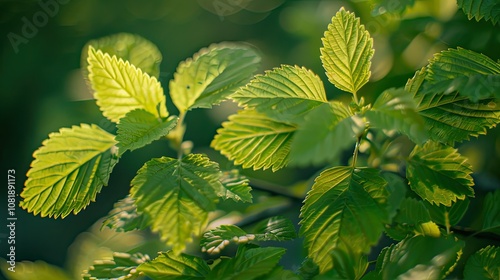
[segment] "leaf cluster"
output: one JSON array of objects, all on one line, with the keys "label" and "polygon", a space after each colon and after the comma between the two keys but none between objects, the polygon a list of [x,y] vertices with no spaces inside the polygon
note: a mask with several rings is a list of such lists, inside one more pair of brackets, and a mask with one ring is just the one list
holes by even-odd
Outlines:
[{"label": "leaf cluster", "polygon": [[[150,228],[170,249],[153,258],[139,253],[115,253],[112,259],[98,260],[84,274],[84,279],[135,279],[147,276],[154,279],[424,279],[443,279],[461,265],[466,279],[498,279],[500,247],[488,245],[464,259],[463,250],[469,240],[456,230],[475,194],[472,168],[467,159],[455,148],[456,144],[484,134],[500,122],[499,88],[500,64],[487,56],[458,47],[439,52],[404,85],[381,91],[373,103],[367,103],[359,91],[369,81],[373,53],[373,39],[355,15],[341,8],[332,19],[322,39],[321,58],[329,83],[353,96],[350,103],[328,98],[322,80],[310,70],[300,66],[284,65],[252,77],[261,60],[253,47],[240,43],[223,43],[211,45],[180,63],[169,85],[169,95],[179,114],[170,115],[163,88],[157,78],[161,55],[152,43],[135,35],[120,34],[91,41],[85,48],[83,64],[90,88],[103,115],[117,125],[116,136],[92,124],[83,124],[52,133],[35,153],[22,194],[21,207],[37,215],[61,218],[84,209],[108,183],[113,168],[127,151],[133,151],[163,138],[177,152],[177,157],[164,156],[146,161],[132,180],[129,196],[118,202],[102,224],[119,232]],[[192,153],[190,143],[184,140],[186,114],[197,108],[209,108],[230,98],[242,108],[221,125],[210,146],[242,168],[278,170],[287,166],[320,165],[324,167],[305,196],[300,211],[299,234],[307,251],[307,257],[298,271],[287,270],[278,263],[287,250],[280,247],[259,247],[258,242],[291,240],[297,238],[294,224],[287,218],[280,216],[267,217],[250,229],[232,224],[213,225],[224,201],[253,203],[251,183],[237,169],[223,170],[205,154]],[[498,237],[500,225],[500,189],[486,195],[481,219],[482,223],[474,235],[487,233]],[[497,22],[496,9],[485,11],[478,1],[459,1],[459,6],[471,17]],[[374,268],[370,271],[368,257],[383,235],[391,238],[394,243],[380,251]],[[346,150],[354,151],[348,165],[336,166],[336,160]],[[188,253],[188,243],[199,242],[204,257]],[[219,256],[215,261],[206,258],[224,253],[227,247],[237,247],[234,257]],[[402,138],[412,147],[407,155],[393,143]],[[405,8],[415,1],[407,1]]]}]

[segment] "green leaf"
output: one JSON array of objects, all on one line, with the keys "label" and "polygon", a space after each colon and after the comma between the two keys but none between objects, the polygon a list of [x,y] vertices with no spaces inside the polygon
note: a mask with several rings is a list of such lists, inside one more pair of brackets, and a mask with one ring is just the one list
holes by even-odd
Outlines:
[{"label": "green leaf", "polygon": [[425,80],[429,82],[424,85],[424,91],[432,93],[441,92],[448,94],[457,91],[463,96],[465,96],[475,102],[482,99],[493,97],[500,98],[500,65],[485,55],[461,48],[456,49],[449,49],[436,54],[429,64],[426,69],[427,73]]},{"label": "green leaf", "polygon": [[247,234],[244,230],[234,225],[222,225],[205,233],[204,233],[203,237],[200,242],[200,246],[202,247],[202,251],[211,254],[218,254],[227,246],[232,242],[239,244],[246,243],[255,239],[255,235],[251,234]]},{"label": "green leaf", "polygon": [[452,226],[454,226],[458,224],[466,212],[469,206],[470,200],[466,198],[466,199],[462,200],[458,200],[449,207],[442,205],[435,205],[428,202],[424,201],[425,206],[428,210],[431,216],[431,219],[438,224],[446,226],[448,229]]},{"label": "green leaf", "polygon": [[217,163],[211,162],[205,155],[197,154],[190,154],[179,160],[166,157],[152,159],[143,166],[132,181],[131,195],[136,201],[138,212],[144,214],[151,223],[151,227],[154,232],[159,232],[161,239],[171,246],[174,252],[180,252],[186,247],[186,243],[192,241],[191,235],[200,235],[202,229],[206,226],[208,212],[214,210],[217,199],[215,190],[222,188],[220,181],[219,183],[220,174]]},{"label": "green leaf", "polygon": [[251,203],[252,201],[252,196],[251,192],[252,188],[248,184],[248,180],[245,176],[241,175],[237,169],[234,169],[230,171],[223,172],[220,179],[223,189],[217,195],[224,199],[231,199],[237,202],[241,201]]},{"label": "green leaf", "polygon": [[459,258],[461,249],[464,245],[464,241],[457,241],[452,237],[444,237],[436,238],[418,235],[410,238],[407,238],[396,244],[384,249],[377,259],[376,271],[380,279],[443,279],[450,269]]},{"label": "green leaf", "polygon": [[122,253],[114,252],[112,260],[100,260],[94,261],[94,263],[89,269],[84,271],[82,276],[84,280],[111,279],[120,279],[127,280],[136,279],[139,275],[136,270],[137,266],[149,260],[149,256],[138,253],[132,255],[127,253]]},{"label": "green leaf", "polygon": [[200,242],[200,246],[202,247],[202,251],[211,254],[218,254],[227,246],[232,242],[239,244],[243,244],[252,241],[281,241],[294,239],[296,235],[294,227],[290,220],[280,216],[276,216],[259,222],[256,226],[253,234],[249,234],[240,228],[234,225],[222,225],[205,233]]},{"label": "green leaf", "polygon": [[500,235],[500,190],[496,190],[495,192],[491,192],[486,195],[483,205],[482,217],[483,217],[482,231],[492,232],[496,234]]},{"label": "green leaf", "polygon": [[494,127],[500,122],[500,105],[496,100],[486,99],[476,103],[471,102],[467,97],[460,96],[458,92],[444,95],[442,92],[428,93],[424,93],[422,84],[428,83],[425,80],[426,75],[425,67],[423,70],[417,71],[414,77],[407,82],[406,90],[413,94],[417,106],[417,110],[424,119],[426,129],[430,138],[435,141],[451,144],[457,141],[469,140],[471,136],[476,137],[480,135],[486,134],[487,129]]},{"label": "green leaf", "polygon": [[296,238],[295,228],[291,221],[287,218],[280,216],[275,216],[268,219],[262,221],[256,224],[254,230],[255,235],[257,241],[268,241],[272,240],[277,241],[291,240]]},{"label": "green leaf", "polygon": [[125,232],[138,229],[142,230],[148,226],[148,222],[145,217],[137,212],[137,208],[135,204],[135,200],[129,195],[124,198],[125,199],[120,200],[114,204],[113,208],[105,218],[102,224],[101,229],[107,227],[114,230],[118,232]]},{"label": "green leaf", "polygon": [[271,71],[266,71],[265,75],[258,75],[249,83],[234,93],[231,98],[239,102],[239,106],[245,106],[264,114],[276,120],[295,124],[301,122],[304,117],[313,109],[318,106],[327,102],[326,96],[323,84],[320,78],[310,70],[296,66],[283,65]]},{"label": "green leaf", "polygon": [[451,206],[452,202],[474,196],[472,173],[472,169],[466,158],[460,155],[456,149],[434,142],[429,141],[422,146],[416,146],[410,155],[407,165],[406,173],[411,189],[416,192],[419,196],[433,204],[440,205]]},{"label": "green leaf", "polygon": [[8,260],[0,259],[1,263],[0,267],[6,279],[11,280],[45,280],[49,279],[54,280],[71,280],[72,278],[62,269],[56,266],[52,265],[40,260],[33,262],[28,261],[16,262],[15,266],[14,271],[8,269],[12,267],[10,265]]},{"label": "green leaf", "polygon": [[260,277],[259,280],[274,280],[278,279],[287,280],[303,280],[298,275],[293,272],[289,270],[284,269],[282,266],[275,266],[273,270],[269,273],[265,275]]},{"label": "green leaf", "polygon": [[95,49],[90,45],[88,54],[89,72],[89,79],[93,89],[95,91],[94,95],[97,100],[97,104],[105,117],[116,123],[130,111],[137,109],[143,109],[159,118],[164,118],[168,116],[165,97],[162,87],[155,77],[152,77],[128,62]]},{"label": "green leaf", "polygon": [[103,37],[89,41],[83,49],[82,56],[81,67],[84,73],[84,77],[88,77],[88,50],[91,45],[95,49],[101,50],[103,53],[107,53],[111,56],[115,56],[129,62],[133,65],[152,76],[159,77],[160,69],[159,69],[162,59],[162,55],[156,46],[151,42],[135,34],[123,33],[119,33],[109,36]]},{"label": "green leaf", "polygon": [[250,245],[240,245],[234,259],[224,259],[217,265],[213,269],[206,279],[229,280],[247,280],[260,279],[259,277],[271,272],[277,265],[281,257],[285,253],[285,249],[272,247],[261,248]]},{"label": "green leaf", "polygon": [[160,253],[158,257],[151,261],[140,264],[137,268],[137,271],[143,273],[149,277],[156,279],[188,280],[203,279],[207,279],[206,277],[210,271],[210,267],[206,264],[204,260],[198,257],[182,254],[177,255],[172,251]]},{"label": "green leaf", "polygon": [[459,8],[461,8],[467,16],[470,21],[474,17],[478,22],[482,19],[487,21],[491,21],[495,25],[500,19],[500,3],[495,0],[458,0],[457,3]]},{"label": "green leaf", "polygon": [[408,188],[406,183],[401,176],[389,172],[385,172],[381,174],[387,183],[387,192],[388,190],[387,206],[388,212],[391,219],[396,215],[402,203],[405,198],[406,194]]},{"label": "green leaf", "polygon": [[370,69],[372,56],[374,52],[373,47],[373,40],[364,26],[360,24],[360,20],[352,13],[348,12],[341,8],[332,19],[332,23],[328,25],[328,29],[324,34],[322,39],[323,45],[321,49],[321,60],[327,76],[330,82],[340,89],[355,94],[365,84],[367,83],[371,74]]},{"label": "green leaf", "polygon": [[95,201],[96,196],[100,191],[102,187],[107,185],[111,171],[118,160],[116,153],[114,136],[95,125],[81,124],[81,126],[74,126],[70,128],[63,128],[57,133],[49,133],[49,139],[43,141],[42,146],[33,155],[34,159],[27,174],[27,179],[21,196],[23,200],[19,205],[24,209],[37,215],[64,218],[72,212],[76,214],[86,207],[91,201]]},{"label": "green leaf", "polygon": [[117,134],[116,139],[118,142],[119,152],[121,156],[127,150],[131,151],[145,146],[158,139],[168,134],[168,132],[176,126],[178,118],[173,116],[166,119],[159,119],[154,115],[142,109],[136,109],[129,112],[122,118],[120,120],[117,126]]},{"label": "green leaf", "polygon": [[401,204],[400,210],[393,220],[390,228],[386,228],[386,233],[393,239],[400,241],[408,236],[419,235],[435,237],[439,237],[441,234],[438,226],[432,221],[429,213],[423,202],[412,198],[405,198]]},{"label": "green leaf", "polygon": [[302,263],[301,264],[298,271],[300,277],[305,280],[309,280],[313,279],[316,275],[319,275],[319,268],[317,264],[310,258],[306,257]]},{"label": "green leaf", "polygon": [[331,162],[339,157],[341,152],[348,147],[353,147],[356,140],[357,135],[364,131],[365,125],[361,118],[353,114],[351,110],[341,102],[334,101],[330,103],[319,106],[307,115],[295,134],[291,145],[290,156],[291,163],[296,165],[303,166],[311,164],[318,165]]},{"label": "green leaf", "polygon": [[170,93],[172,100],[181,113],[194,108],[210,108],[224,100],[227,96],[231,94],[238,88],[246,83],[259,66],[260,58],[256,52],[248,46],[240,44],[228,43],[214,44],[206,48],[202,49],[192,57],[180,63],[174,75],[174,79],[170,81]]},{"label": "green leaf", "polygon": [[[357,254],[350,251],[350,250],[346,251],[342,249],[336,248],[332,251],[332,256],[334,268],[335,273],[339,276],[337,279],[353,279],[357,280],[362,278],[368,267],[368,261],[366,255],[358,253]],[[328,279],[334,279],[333,277]]]},{"label": "green leaf", "polygon": [[416,107],[412,95],[407,92],[403,89],[396,89],[392,88],[384,91],[376,100],[371,110],[368,110],[365,114],[370,124],[370,127],[378,128],[388,130],[395,130],[408,136],[413,141],[419,144],[423,144],[428,137],[424,125],[424,121],[416,111]]},{"label": "green leaf", "polygon": [[387,201],[388,193],[386,189],[387,182],[380,176],[378,170],[366,168],[361,169],[350,167],[335,167],[324,171],[316,179],[311,191],[307,195],[304,205],[301,210],[301,224],[300,233],[305,239],[305,244],[308,249],[308,256],[318,264],[321,272],[325,272],[332,267],[331,251],[337,248],[345,250],[348,245],[353,253],[368,253],[372,245],[375,245],[384,229],[384,224],[389,222],[389,214],[387,210]]},{"label": "green leaf", "polygon": [[465,265],[464,272],[464,279],[467,280],[491,280],[500,279],[500,248],[498,247],[490,245],[486,247],[481,249],[472,255],[467,261]]},{"label": "green leaf", "polygon": [[214,149],[218,150],[236,164],[246,168],[253,167],[254,170],[271,168],[275,171],[283,167],[287,164],[291,141],[294,132],[297,127],[280,122],[275,121],[264,115],[251,110],[243,110],[229,117],[229,121],[222,124],[223,128],[217,130],[217,134],[211,144]]}]

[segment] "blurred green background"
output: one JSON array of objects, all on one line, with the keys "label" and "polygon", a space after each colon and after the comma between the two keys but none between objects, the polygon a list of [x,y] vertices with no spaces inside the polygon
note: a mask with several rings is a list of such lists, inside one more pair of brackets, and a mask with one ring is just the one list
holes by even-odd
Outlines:
[{"label": "blurred green background", "polygon": [[[372,81],[363,88],[361,93],[370,101],[386,88],[401,86],[439,50],[459,46],[486,54],[495,60],[499,60],[500,30],[489,22],[469,21],[453,0],[439,1],[416,1],[415,6],[403,13],[389,13],[371,0],[346,1],[224,0],[149,0],[145,1],[129,0],[76,0],[8,1],[0,0],[0,7],[0,107],[2,125],[1,170],[5,175],[8,169],[16,169],[16,192],[21,192],[33,153],[50,132],[81,123],[94,123],[110,131],[114,128],[100,113],[85,85],[79,69],[82,46],[89,40],[120,32],[136,33],[155,43],[163,54],[160,79],[166,93],[177,64],[203,47],[222,41],[244,41],[254,45],[263,57],[260,72],[284,64],[300,65],[311,69],[324,80],[329,98],[348,97],[328,83],[319,58],[320,39],[329,22],[341,6],[356,13],[374,38],[375,55],[372,65]],[[166,142],[161,141],[138,151],[127,154],[114,169],[109,186],[104,187],[97,200],[76,216],[72,215],[62,220],[36,217],[20,209],[16,212],[18,220],[16,230],[16,260],[41,260],[63,267],[68,259],[68,248],[79,234],[87,229],[110,210],[115,202],[127,195],[130,181],[143,163],[151,158],[172,153]],[[499,188],[500,172],[500,132],[497,127],[484,136],[460,146],[460,152],[469,157],[477,175],[475,179],[479,190]],[[221,159],[208,146],[221,122],[234,110],[234,106],[226,105],[211,111],[198,109],[187,116],[188,131],[185,138],[194,142],[196,152],[205,152],[215,159]],[[315,169],[287,169],[274,174],[267,172],[250,173],[254,176],[285,186],[312,176]],[[7,251],[5,228],[0,233],[0,258],[4,258]],[[404,1],[384,1],[397,10]],[[2,202],[0,220],[5,221],[6,205]],[[0,200],[6,201],[6,190],[0,194]],[[175,109],[170,105],[169,110],[175,114]]]}]

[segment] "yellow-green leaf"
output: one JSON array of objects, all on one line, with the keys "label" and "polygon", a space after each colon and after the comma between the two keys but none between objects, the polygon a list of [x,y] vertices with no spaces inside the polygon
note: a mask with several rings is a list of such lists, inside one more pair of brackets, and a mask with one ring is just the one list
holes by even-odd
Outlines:
[{"label": "yellow-green leaf", "polygon": [[388,192],[386,188],[387,182],[380,175],[378,170],[366,168],[361,169],[341,166],[328,169],[322,172],[313,185],[304,202],[301,212],[301,224],[300,233],[305,239],[305,245],[308,250],[308,256],[318,264],[322,273],[333,267],[331,253],[333,249],[349,250],[356,254],[369,252],[371,247],[376,244],[384,229],[384,224],[389,222],[389,213],[387,205]]},{"label": "yellow-green leaf", "polygon": [[287,164],[291,141],[293,134],[296,129],[295,126],[273,120],[265,115],[256,112],[252,110],[243,110],[229,117],[229,121],[222,124],[223,128],[219,129],[214,139],[211,144],[211,146],[226,156],[236,164],[240,164],[245,168],[253,167],[254,170],[272,168],[273,171],[282,168]]},{"label": "yellow-green leaf", "polygon": [[330,24],[322,39],[323,45],[321,49],[321,59],[329,81],[341,90],[355,94],[362,86],[368,82],[371,73],[370,71],[371,59],[374,53],[373,46],[373,41],[368,32],[360,22],[359,18],[355,17],[354,13],[349,12],[342,8],[332,19]]},{"label": "yellow-green leaf", "polygon": [[89,41],[83,49],[82,56],[81,67],[85,77],[88,77],[88,49],[91,45],[95,49],[101,50],[103,53],[107,53],[111,56],[117,55],[117,57],[129,62],[146,73],[150,75],[158,78],[160,70],[159,67],[162,60],[162,55],[156,46],[148,40],[136,34],[124,33],[119,33]]},{"label": "yellow-green leaf", "polygon": [[116,139],[118,142],[119,151],[120,155],[128,150],[132,151],[139,148],[143,147],[160,138],[167,135],[169,131],[175,127],[177,123],[177,117],[173,116],[166,119],[161,119],[156,117],[152,114],[142,109],[136,109],[129,112],[122,118],[117,126],[117,134]]},{"label": "yellow-green leaf", "polygon": [[34,152],[34,159],[28,172],[24,190],[21,194],[23,200],[20,204],[22,208],[37,215],[53,217],[65,217],[72,212],[76,214],[86,207],[90,202],[95,200],[97,194],[108,182],[109,176],[118,159],[116,152],[114,136],[95,125],[82,124],[71,128],[63,128],[57,133],[51,133],[38,150]]},{"label": "yellow-green leaf", "polygon": [[207,224],[209,211],[215,210],[215,204],[218,200],[216,192],[222,188],[220,181],[220,173],[217,163],[210,161],[206,156],[199,154],[190,154],[179,160],[166,157],[152,159],[142,167],[132,181],[131,195],[136,201],[137,211],[146,216],[154,232],[159,232],[161,239],[171,246],[175,253],[181,252],[192,239],[192,235],[198,236]]},{"label": "yellow-green leaf", "polygon": [[276,68],[271,71],[266,71],[265,75],[258,75],[244,87],[241,88],[230,97],[239,102],[240,106],[245,106],[267,115],[276,120],[292,123],[297,123],[303,120],[304,116],[316,107],[327,102],[326,96],[323,84],[320,78],[311,71],[303,67],[283,65],[279,68]]},{"label": "yellow-green leaf", "polygon": [[227,96],[231,94],[238,88],[246,83],[259,65],[260,58],[254,50],[248,46],[242,44],[228,43],[212,44],[207,48],[202,49],[192,57],[180,63],[174,75],[174,79],[170,81],[169,87],[172,100],[181,113],[193,108],[210,108],[224,100]]},{"label": "yellow-green leaf", "polygon": [[426,129],[430,138],[435,141],[451,144],[465,140],[469,140],[471,136],[475,137],[486,134],[487,130],[496,126],[500,121],[500,103],[493,99],[485,99],[478,102],[473,102],[456,92],[445,94],[439,91],[435,92],[427,92],[423,89],[428,82],[426,79],[427,74],[426,67],[416,72],[415,76],[407,82],[405,89],[412,94],[416,104],[418,113],[423,117]]},{"label": "yellow-green leaf", "polygon": [[206,277],[210,271],[210,268],[202,258],[183,254],[177,254],[172,251],[159,253],[159,256],[151,261],[140,264],[137,268],[137,271],[145,274],[153,279],[167,279],[186,280],[207,279]]},{"label": "yellow-green leaf", "polygon": [[140,108],[160,118],[167,117],[166,100],[161,86],[155,77],[151,77],[140,69],[128,62],[95,49],[90,45],[88,54],[89,72],[89,79],[94,92],[97,104],[105,117],[116,123],[130,111]]},{"label": "yellow-green leaf", "polygon": [[411,189],[416,192],[419,196],[433,204],[440,205],[451,206],[453,202],[474,196],[472,173],[472,168],[465,157],[461,156],[457,151],[451,147],[430,141],[421,146],[416,146],[410,155],[407,168],[406,173]]}]

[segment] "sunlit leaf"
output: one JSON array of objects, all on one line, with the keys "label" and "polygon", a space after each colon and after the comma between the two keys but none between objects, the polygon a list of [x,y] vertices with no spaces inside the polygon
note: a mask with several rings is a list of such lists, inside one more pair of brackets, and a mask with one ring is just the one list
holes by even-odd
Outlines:
[{"label": "sunlit leaf", "polygon": [[475,18],[477,22],[483,19],[487,21],[491,21],[495,25],[500,19],[500,3],[495,0],[457,0],[458,5],[464,12],[467,16],[470,21],[473,18]]},{"label": "sunlit leaf", "polygon": [[92,266],[87,270],[84,271],[82,276],[84,280],[112,279],[129,280],[136,279],[139,275],[136,270],[137,266],[149,260],[149,256],[138,253],[132,255],[127,253],[120,253],[114,252],[112,260],[96,260]]},{"label": "sunlit leaf", "polygon": [[424,119],[425,127],[428,131],[428,135],[432,140],[451,144],[465,140],[469,140],[471,136],[476,137],[480,135],[486,134],[487,129],[494,127],[500,122],[500,103],[491,99],[486,99],[475,103],[462,96],[457,92],[446,94],[441,92],[429,93],[424,92],[422,84],[428,83],[425,80],[426,75],[425,69],[417,71],[414,77],[408,81],[405,89],[413,94],[417,107],[417,111]]},{"label": "sunlit leaf", "polygon": [[153,279],[161,279],[184,280],[207,279],[206,277],[210,271],[210,268],[202,258],[185,254],[176,254],[172,251],[159,253],[159,256],[152,260],[141,264],[137,267],[137,271],[145,274]]},{"label": "sunlit leaf", "polygon": [[155,77],[152,77],[128,62],[95,49],[90,45],[88,56],[89,79],[93,89],[97,104],[105,117],[116,123],[130,111],[138,108],[143,109],[159,118],[164,118],[168,116],[165,97],[162,87]]},{"label": "sunlit leaf", "polygon": [[[461,48],[456,49],[449,49],[436,54],[430,61],[426,69],[427,75],[425,78],[427,82],[424,86],[424,91],[432,93],[440,92],[447,94],[457,91],[463,96],[465,96],[475,102],[482,99],[494,97],[499,99],[500,95],[500,65],[485,55]],[[499,7],[499,17],[500,15],[500,4]]]},{"label": "sunlit leaf", "polygon": [[341,90],[355,94],[363,85],[367,83],[371,74],[370,70],[371,60],[374,53],[373,46],[373,41],[365,27],[360,24],[360,20],[352,13],[348,12],[341,8],[332,19],[332,21],[322,39],[323,45],[321,49],[321,60],[329,81]]},{"label": "sunlit leaf", "polygon": [[47,263],[43,261],[38,261],[32,262],[28,261],[16,262],[15,264],[14,271],[8,269],[12,267],[9,262],[1,258],[1,263],[0,267],[2,271],[4,276],[9,280],[45,280],[49,279],[54,280],[72,280],[72,278],[62,269],[56,266]]},{"label": "sunlit leaf", "polygon": [[323,84],[320,78],[310,70],[296,66],[283,65],[271,71],[266,71],[265,75],[258,75],[249,83],[234,93],[231,98],[239,102],[240,106],[246,106],[277,120],[292,123],[298,123],[314,108],[327,102]]},{"label": "sunlit leaf", "polygon": [[231,243],[242,244],[251,241],[281,241],[294,239],[296,235],[294,227],[290,220],[284,217],[276,216],[259,222],[252,233],[248,233],[234,225],[223,225],[216,228],[205,233],[200,242],[200,246],[202,247],[202,251],[205,251],[210,254],[218,254],[227,246]]},{"label": "sunlit leaf", "polygon": [[142,109],[136,109],[129,112],[122,118],[117,126],[117,133],[116,140],[118,141],[119,153],[122,154],[128,150],[132,151],[139,148],[143,147],[160,138],[167,135],[169,131],[175,127],[177,123],[177,117],[171,117],[167,119],[159,119],[152,114]]},{"label": "sunlit leaf", "polygon": [[486,247],[481,249],[472,255],[467,261],[465,265],[464,272],[464,280],[491,280],[500,279],[500,248],[492,245]]},{"label": "sunlit leaf", "polygon": [[396,89],[392,88],[384,91],[376,100],[372,108],[365,113],[371,127],[389,130],[395,130],[406,135],[416,143],[421,144],[428,138],[424,125],[424,121],[416,111],[416,107],[412,95],[403,89]]},{"label": "sunlit leaf", "polygon": [[138,35],[126,33],[119,33],[116,34],[96,39],[89,41],[83,49],[82,54],[82,60],[81,64],[84,75],[84,77],[88,77],[88,63],[87,59],[89,46],[91,46],[95,49],[100,50],[104,53],[107,53],[111,56],[116,55],[117,57],[129,62],[133,65],[152,76],[159,77],[160,70],[159,68],[162,60],[162,56],[159,50],[153,43]]},{"label": "sunlit leaf", "polygon": [[103,221],[101,229],[104,227],[109,227],[109,228],[119,232],[125,232],[137,229],[144,229],[148,226],[148,222],[145,217],[137,212],[137,208],[135,204],[135,200],[128,195],[128,196],[114,204],[113,208],[105,218],[105,220]]},{"label": "sunlit leaf", "polygon": [[210,108],[214,105],[219,103],[248,81],[259,66],[260,58],[256,52],[250,47],[242,44],[225,43],[214,44],[207,48],[202,49],[192,57],[180,63],[169,86],[172,100],[178,109],[183,112],[193,108]]},{"label": "sunlit leaf", "polygon": [[206,279],[231,280],[247,280],[260,279],[260,277],[272,271],[277,265],[281,257],[285,253],[285,249],[272,247],[261,248],[246,244],[248,245],[240,245],[235,257],[232,259],[224,259],[217,265],[213,269]]},{"label": "sunlit leaf", "polygon": [[151,223],[152,230],[159,233],[162,240],[172,247],[175,252],[181,252],[185,247],[187,242],[192,241],[192,235],[200,235],[202,229],[206,226],[208,212],[215,209],[217,198],[215,190],[222,187],[219,181],[220,173],[217,164],[209,160],[206,156],[199,154],[189,154],[180,160],[166,157],[152,159],[143,166],[132,181],[131,195],[136,201],[138,212],[144,214]]},{"label": "sunlit leaf", "polygon": [[430,141],[422,146],[416,146],[410,155],[406,172],[411,189],[424,199],[434,204],[439,205],[451,206],[452,202],[474,196],[472,173],[471,167],[466,158],[460,155],[457,151],[451,147]]},{"label": "sunlit leaf", "polygon": [[252,196],[251,192],[252,188],[248,184],[248,179],[244,176],[240,174],[238,170],[234,169],[233,170],[224,172],[222,174],[220,180],[223,187],[219,193],[216,194],[223,199],[231,199],[237,202],[239,201],[251,203],[252,201]]},{"label": "sunlit leaf", "polygon": [[300,233],[305,239],[305,244],[308,249],[308,256],[318,264],[321,272],[325,272],[332,267],[331,251],[337,248],[345,250],[347,245],[355,253],[367,253],[373,244],[375,245],[384,229],[384,224],[389,222],[389,214],[386,206],[388,193],[386,189],[387,182],[381,177],[377,169],[361,169],[349,167],[334,167],[324,171],[316,179],[312,189],[308,194],[301,210],[301,224]]},{"label": "sunlit leaf", "polygon": [[300,125],[294,136],[290,153],[291,163],[302,166],[311,164],[316,165],[332,162],[337,159],[342,151],[350,147],[354,147],[357,135],[365,129],[365,125],[361,117],[354,115],[348,107],[340,102],[335,101],[330,103],[319,106],[306,116],[304,121]]},{"label": "sunlit leaf", "polygon": [[375,274],[378,275],[378,279],[422,279],[435,280],[442,279],[448,273],[450,268],[458,260],[461,248],[465,245],[463,241],[457,241],[452,237],[444,237],[436,238],[418,235],[404,240],[383,250],[377,260],[377,266]]},{"label": "sunlit leaf", "polygon": [[80,124],[82,125],[69,128],[62,128],[59,132],[49,134],[49,139],[43,141],[42,146],[33,155],[34,159],[27,174],[27,179],[21,196],[23,200],[19,206],[36,215],[64,218],[72,212],[76,214],[86,207],[91,201],[95,201],[96,196],[100,191],[102,187],[107,185],[111,171],[118,160],[116,153],[114,136],[95,125]]},{"label": "sunlit leaf", "polygon": [[482,214],[483,220],[482,231],[492,232],[496,234],[500,235],[500,190],[496,190],[495,192],[491,192],[486,195],[483,205],[483,209]]},{"label": "sunlit leaf", "polygon": [[254,170],[272,168],[273,171],[282,168],[287,164],[291,141],[294,132],[297,127],[280,122],[275,121],[264,115],[251,110],[243,110],[229,117],[229,121],[222,124],[223,128],[217,130],[217,134],[211,144],[211,146],[222,153],[236,164],[246,168],[253,167]]}]

